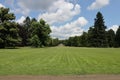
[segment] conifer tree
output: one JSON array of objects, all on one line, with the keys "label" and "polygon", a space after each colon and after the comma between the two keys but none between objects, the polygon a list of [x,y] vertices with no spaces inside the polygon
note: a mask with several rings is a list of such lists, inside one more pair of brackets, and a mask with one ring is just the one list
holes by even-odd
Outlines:
[{"label": "conifer tree", "polygon": [[92,43],[88,43],[91,45],[89,46],[96,47],[107,47],[108,45],[107,41],[106,30],[105,32],[106,27],[104,23],[105,23],[103,17],[102,13],[98,12],[96,16],[94,25],[92,30],[91,31],[91,32],[90,36],[92,36],[88,38],[93,41],[89,41]]}]

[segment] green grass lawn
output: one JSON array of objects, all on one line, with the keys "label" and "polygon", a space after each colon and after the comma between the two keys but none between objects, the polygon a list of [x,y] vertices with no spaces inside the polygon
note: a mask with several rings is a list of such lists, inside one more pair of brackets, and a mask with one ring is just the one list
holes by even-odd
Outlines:
[{"label": "green grass lawn", "polygon": [[116,48],[83,48],[65,47],[54,47],[52,48],[29,48],[11,49],[0,49],[0,75],[72,75],[89,74],[120,74],[120,48],[114,49]]}]

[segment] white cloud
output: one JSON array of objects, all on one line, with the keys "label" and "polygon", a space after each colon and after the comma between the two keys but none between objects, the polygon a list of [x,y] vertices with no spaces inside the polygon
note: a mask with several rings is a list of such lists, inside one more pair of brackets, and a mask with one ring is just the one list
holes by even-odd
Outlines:
[{"label": "white cloud", "polygon": [[0,8],[2,7],[6,7],[4,5],[0,3]]},{"label": "white cloud", "polygon": [[49,6],[51,6],[53,2],[58,1],[56,0],[34,0],[36,1],[32,0],[19,0],[18,3],[18,4],[22,9],[23,7],[31,10],[44,10],[49,8]]},{"label": "white cloud", "polygon": [[44,13],[45,14],[40,14],[38,18],[38,19],[42,18],[46,20],[48,23],[52,24],[57,22],[58,23],[64,22],[69,20],[73,18],[74,16],[79,14],[80,12],[80,5],[77,4],[75,5],[71,3],[67,2],[64,0],[59,0],[54,3],[53,4],[53,5],[49,7],[48,12]]},{"label": "white cloud", "polygon": [[66,39],[72,36],[78,36],[82,34],[83,32],[83,31],[82,27],[86,25],[88,22],[84,17],[79,17],[78,19],[70,23],[64,24],[66,25],[58,26],[53,26],[51,27],[52,31],[51,35],[53,38]]},{"label": "white cloud", "polygon": [[117,25],[113,25],[112,27],[108,28],[108,30],[112,29],[115,33],[116,32],[119,26]]},{"label": "white cloud", "polygon": [[108,5],[110,0],[97,0],[94,2],[89,6],[88,5],[88,10],[92,10],[99,9],[107,5]]},{"label": "white cloud", "polygon": [[[56,10],[60,8],[61,9],[62,7],[62,11],[66,9],[67,7],[71,8],[72,7],[73,9],[74,6],[75,5],[69,2],[73,1],[71,0],[34,0],[36,1],[32,0],[17,0],[16,4],[12,5],[17,8],[13,8],[13,10],[11,10],[15,12],[13,13],[18,13],[22,14],[26,16],[28,16],[31,11],[33,12],[36,11],[40,11],[40,13],[43,12],[48,12],[48,15],[50,11],[53,12],[53,10]],[[6,3],[10,2],[11,4],[11,6],[14,2],[14,0],[12,0],[12,2],[9,1],[11,0],[6,0]],[[76,9],[78,6],[79,5],[76,5]],[[77,10],[75,11],[79,11],[81,10]],[[53,14],[51,13],[51,15],[55,15]],[[64,4],[66,4],[68,5],[64,6],[66,5]],[[58,11],[59,13],[61,12],[59,11]],[[68,4],[67,3],[69,3],[70,4]],[[66,8],[64,9],[64,7]],[[46,14],[47,16],[47,13]]]},{"label": "white cloud", "polygon": [[[79,4],[75,4],[70,2],[73,0],[34,0],[36,1],[32,0],[18,0],[14,6],[16,7],[13,10],[13,12],[18,14],[19,13],[25,15],[21,17],[21,18],[16,21],[17,22],[21,24],[25,19],[25,17],[24,16],[28,16],[30,12],[35,12],[33,11],[37,12],[36,11],[41,13],[38,15],[38,19],[42,18],[49,23],[52,27],[51,26],[52,31],[51,35],[52,37],[56,37],[61,39],[65,39],[70,37],[71,36],[76,36],[81,35],[83,31],[82,26],[85,26],[88,22],[84,17],[80,17],[76,20],[72,22],[69,21],[74,20],[73,19],[73,17],[79,14],[80,14],[81,10],[81,8]],[[64,25],[54,26],[54,23],[67,23]],[[70,22],[69,24],[68,21]]]},{"label": "white cloud", "polygon": [[23,16],[15,22],[18,22],[16,23],[22,24],[23,22],[26,18]]},{"label": "white cloud", "polygon": [[[36,1],[32,0],[18,0],[17,2],[18,8],[14,10],[16,11],[14,12],[20,13],[21,13],[26,16],[31,12],[29,11],[45,11],[56,1],[58,0],[34,0]],[[21,11],[22,12],[20,12],[20,11]]]}]

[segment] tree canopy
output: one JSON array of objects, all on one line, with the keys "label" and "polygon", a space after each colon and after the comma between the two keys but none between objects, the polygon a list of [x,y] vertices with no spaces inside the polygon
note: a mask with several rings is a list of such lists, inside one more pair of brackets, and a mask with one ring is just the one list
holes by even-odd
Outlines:
[{"label": "tree canopy", "polygon": [[0,8],[0,48],[11,47],[15,47],[16,45],[25,46],[41,47],[48,46],[50,43],[50,36],[51,30],[49,24],[48,24],[42,19],[41,18],[38,22],[35,18],[30,19],[29,16],[27,17],[26,18],[23,23],[24,24],[19,24],[14,21],[15,19],[15,18],[14,14],[9,12],[9,8],[2,8],[4,7]]},{"label": "tree canopy", "polygon": [[63,41],[64,44],[68,46],[74,46],[78,47],[76,46],[85,47],[120,47],[120,25],[116,33],[115,35],[115,33],[112,29],[108,30],[107,29],[106,25],[105,27],[105,22],[103,16],[101,12],[98,12],[95,19],[94,20],[94,24],[93,26],[89,28],[88,32],[82,32],[84,33],[80,36],[71,37],[67,40]]},{"label": "tree canopy", "polygon": [[120,47],[120,25],[116,33],[115,39],[115,43],[116,47]]},{"label": "tree canopy", "polygon": [[18,31],[17,24],[13,21],[15,18],[14,14],[13,13],[9,13],[9,8],[2,8],[4,7],[0,8],[0,48],[11,47],[15,47],[15,46],[20,40],[18,33]]},{"label": "tree canopy", "polygon": [[14,13],[10,13],[10,12],[9,8],[5,8],[1,7],[0,10],[0,48],[11,47],[20,46],[24,46],[41,47],[52,46],[56,46],[61,43],[67,46],[84,47],[120,47],[120,25],[116,33],[111,29],[109,30],[107,30],[107,28],[105,24],[104,18],[101,12],[99,12],[96,14],[96,18],[94,20],[94,25],[92,27],[91,26],[87,32],[82,32],[84,33],[80,36],[69,37],[69,39],[65,40],[60,40],[57,38],[55,39],[51,38],[50,33],[52,32],[50,28],[50,26],[44,19],[40,19],[38,22],[35,18],[30,18],[28,15],[26,18],[23,22],[22,24],[16,23],[15,21],[15,17]]}]

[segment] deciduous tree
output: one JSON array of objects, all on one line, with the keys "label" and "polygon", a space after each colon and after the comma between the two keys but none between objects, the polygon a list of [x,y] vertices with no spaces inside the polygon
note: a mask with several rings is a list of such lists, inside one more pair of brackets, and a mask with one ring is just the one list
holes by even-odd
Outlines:
[{"label": "deciduous tree", "polygon": [[9,12],[9,8],[2,8],[4,7],[0,8],[0,48],[11,47],[15,47],[16,44],[20,41],[19,37],[18,32],[17,24],[13,21],[15,18],[14,14]]},{"label": "deciduous tree", "polygon": [[120,25],[119,28],[117,30],[115,38],[115,43],[116,47],[120,47]]}]

